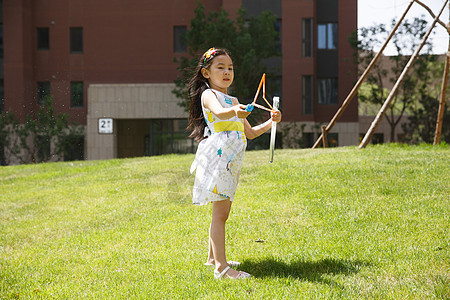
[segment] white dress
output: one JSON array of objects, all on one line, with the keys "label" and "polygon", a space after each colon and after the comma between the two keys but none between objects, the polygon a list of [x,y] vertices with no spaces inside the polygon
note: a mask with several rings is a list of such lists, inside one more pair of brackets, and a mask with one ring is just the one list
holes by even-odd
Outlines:
[{"label": "white dress", "polygon": [[244,157],[247,141],[244,132],[244,120],[237,117],[233,117],[225,120],[220,119],[210,111],[203,106],[203,96],[207,93],[213,93],[221,105],[225,108],[231,107],[233,103],[238,103],[236,98],[220,92],[216,90],[208,89],[202,93],[202,109],[207,125],[205,132],[206,139],[202,140],[199,144],[194,161],[191,166],[190,173],[196,172],[195,181],[193,191],[193,203],[199,205],[204,205],[211,201],[217,201],[224,200],[228,198],[233,201],[237,187],[242,163]]}]

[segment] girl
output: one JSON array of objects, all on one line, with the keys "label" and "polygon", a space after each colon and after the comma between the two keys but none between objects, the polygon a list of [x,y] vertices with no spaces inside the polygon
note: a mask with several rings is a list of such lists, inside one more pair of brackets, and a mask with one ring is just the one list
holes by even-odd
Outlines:
[{"label": "girl", "polygon": [[235,97],[229,96],[227,92],[234,79],[233,65],[230,53],[225,49],[211,48],[201,56],[195,73],[188,86],[190,101],[189,128],[192,132],[191,136],[200,141],[194,162],[191,167],[191,173],[197,171],[193,191],[193,204],[203,205],[213,201],[212,218],[209,233],[209,251],[206,265],[215,265],[214,277],[218,279],[223,278],[233,278],[238,279],[251,277],[247,272],[233,270],[229,266],[238,266],[239,262],[227,262],[225,252],[225,226],[236,190],[247,141],[245,140],[256,138],[271,128],[272,121],[280,122],[282,114],[278,111],[272,112],[271,119],[253,128],[245,118],[251,113],[245,110],[246,106],[239,103]]}]

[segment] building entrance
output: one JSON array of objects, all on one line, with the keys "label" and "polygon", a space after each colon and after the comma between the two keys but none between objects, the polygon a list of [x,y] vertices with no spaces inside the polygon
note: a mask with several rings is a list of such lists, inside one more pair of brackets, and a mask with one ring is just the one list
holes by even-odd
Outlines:
[{"label": "building entrance", "polygon": [[136,157],[145,156],[150,156],[175,153],[180,154],[193,153],[195,149],[194,141],[190,138],[185,130],[187,126],[187,119],[127,119],[123,120],[119,119],[117,122],[117,154],[118,158]]}]

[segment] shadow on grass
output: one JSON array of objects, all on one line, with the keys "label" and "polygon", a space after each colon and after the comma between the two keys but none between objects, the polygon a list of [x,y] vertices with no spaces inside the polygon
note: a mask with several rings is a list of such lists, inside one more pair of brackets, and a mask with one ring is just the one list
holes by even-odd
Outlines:
[{"label": "shadow on grass", "polygon": [[275,277],[280,278],[287,277],[316,282],[328,283],[330,281],[323,277],[326,275],[336,275],[338,274],[349,275],[357,273],[360,269],[362,267],[370,265],[368,262],[347,260],[331,259],[324,259],[317,261],[295,261],[287,263],[271,258],[255,261],[249,260],[243,261],[239,269],[251,273],[254,277],[258,278]]}]

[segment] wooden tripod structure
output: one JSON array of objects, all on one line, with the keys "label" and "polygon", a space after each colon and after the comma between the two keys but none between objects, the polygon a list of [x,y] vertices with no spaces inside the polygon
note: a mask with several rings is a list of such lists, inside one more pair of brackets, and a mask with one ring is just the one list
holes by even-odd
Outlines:
[{"label": "wooden tripod structure", "polygon": [[[326,135],[332,128],[343,113],[351,101],[356,95],[359,89],[378,60],[389,42],[404,19],[414,2],[424,7],[434,19],[433,23],[423,38],[420,45],[413,54],[405,67],[379,112],[370,127],[359,146],[360,149],[366,147],[375,132],[385,113],[410,69],[416,60],[419,53],[432,31],[437,23],[441,24],[447,31],[450,35],[450,22],[446,24],[438,19],[449,2],[449,0],[446,0],[442,8],[437,16],[435,16],[430,8],[418,0],[412,0],[383,45],[380,50],[372,60],[344,101],[342,105],[327,126],[322,128],[322,133],[314,144],[312,148],[317,148],[322,142],[325,147],[326,145]],[[441,91],[441,97],[437,121],[435,139],[435,144],[439,142],[440,134],[442,126],[445,103],[445,98],[450,60],[450,40],[446,60]]]}]

